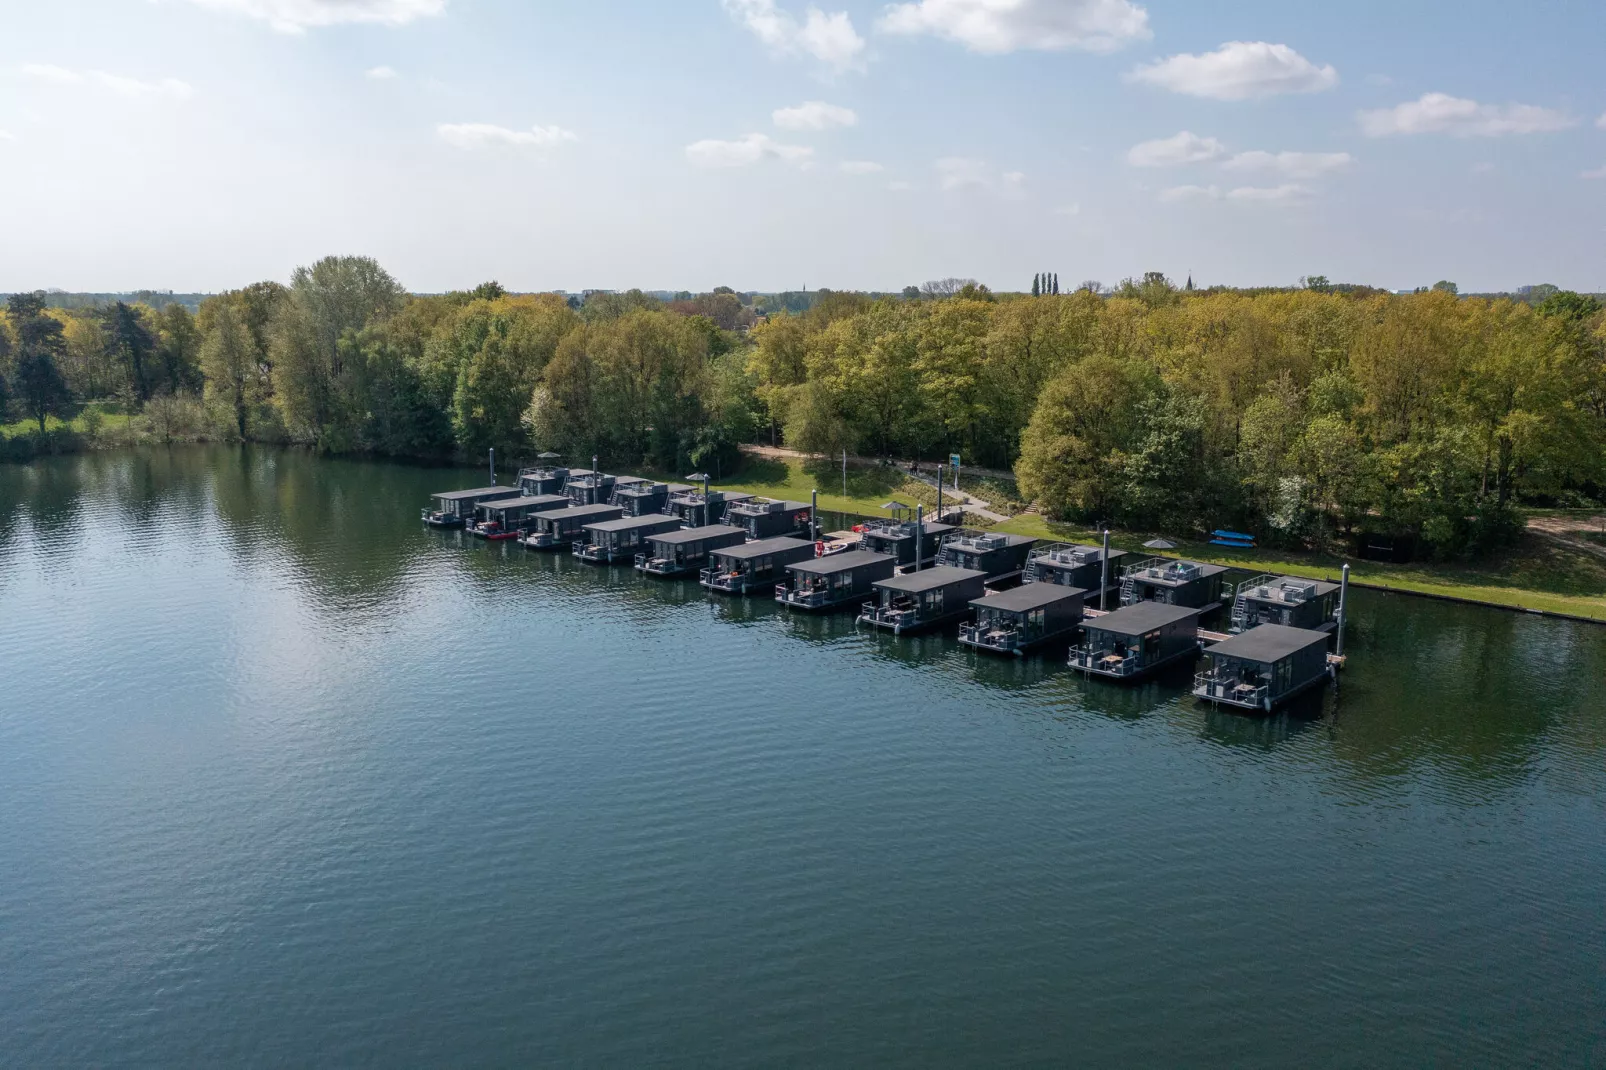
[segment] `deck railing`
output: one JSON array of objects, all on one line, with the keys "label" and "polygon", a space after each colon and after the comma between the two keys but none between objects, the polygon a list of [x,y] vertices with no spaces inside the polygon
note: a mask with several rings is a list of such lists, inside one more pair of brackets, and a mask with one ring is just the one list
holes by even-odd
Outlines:
[{"label": "deck railing", "polygon": [[967,529],[946,535],[942,541],[942,548],[981,553],[987,552],[1003,548],[1008,545],[1008,538],[1002,534]]},{"label": "deck railing", "polygon": [[1126,676],[1134,674],[1140,667],[1140,658],[1134,654],[1119,655],[1110,647],[1098,647],[1081,646],[1070,649],[1069,664],[1073,668],[1116,676]]},{"label": "deck railing", "polygon": [[744,589],[750,578],[746,572],[723,569],[717,566],[708,566],[699,571],[699,580],[701,584],[716,589],[729,592],[739,592]]},{"label": "deck railing", "polygon": [[883,605],[877,602],[864,602],[861,611],[861,619],[885,626],[897,628],[917,623],[923,619],[918,605],[911,606]]},{"label": "deck railing", "polygon": [[1022,637],[1020,629],[1014,626],[980,622],[969,622],[960,625],[959,638],[963,642],[1002,651],[1012,651],[1021,645]]},{"label": "deck railing", "polygon": [[1150,558],[1128,567],[1124,574],[1127,578],[1174,583],[1185,583],[1199,578],[1203,575],[1202,566],[1193,562],[1171,561],[1161,558]]},{"label": "deck railing", "polygon": [[1245,681],[1234,673],[1219,673],[1213,670],[1206,670],[1195,675],[1193,691],[1194,696],[1217,702],[1224,702],[1246,708],[1265,708],[1269,693],[1269,685],[1256,685]]},{"label": "deck railing", "polygon": [[775,596],[777,601],[809,608],[821,608],[830,604],[834,601],[829,583],[793,589],[787,585],[778,589]]}]

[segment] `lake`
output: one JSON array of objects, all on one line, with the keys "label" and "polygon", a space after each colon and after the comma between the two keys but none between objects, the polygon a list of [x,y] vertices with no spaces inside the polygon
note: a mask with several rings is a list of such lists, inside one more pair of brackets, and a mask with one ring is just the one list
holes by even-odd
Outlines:
[{"label": "lake", "polygon": [[423,529],[417,515],[430,491],[475,485],[481,474],[249,449],[180,448],[62,458],[0,469],[0,1057],[4,1065],[496,1065],[1233,1066],[1603,1065],[1606,1055],[1606,628],[1366,591],[1352,592],[1349,666],[1340,682],[1273,719],[1213,711],[1185,695],[1186,673],[1127,689],[1071,675],[1060,656],[996,661],[960,648],[951,636],[898,639],[856,630],[850,617],[791,616],[767,600],[709,599],[698,587]]}]

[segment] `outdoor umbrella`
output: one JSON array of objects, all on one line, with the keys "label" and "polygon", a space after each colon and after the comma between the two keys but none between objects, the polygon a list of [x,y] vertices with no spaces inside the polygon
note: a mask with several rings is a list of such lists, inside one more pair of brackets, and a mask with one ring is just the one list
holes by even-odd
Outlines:
[{"label": "outdoor umbrella", "polygon": [[1142,545],[1146,548],[1161,550],[1167,550],[1176,549],[1175,544],[1162,538],[1158,538],[1146,542]]}]

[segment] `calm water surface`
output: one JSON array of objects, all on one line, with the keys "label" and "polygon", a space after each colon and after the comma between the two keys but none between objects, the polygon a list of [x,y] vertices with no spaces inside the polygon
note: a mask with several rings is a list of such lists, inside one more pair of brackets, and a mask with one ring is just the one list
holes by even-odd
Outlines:
[{"label": "calm water surface", "polygon": [[761,601],[709,601],[698,588],[421,530],[416,511],[431,490],[474,483],[471,473],[311,459],[301,454],[192,449],[66,458],[0,472],[0,1065],[773,1065],[1606,1066],[1606,629],[1364,592],[1353,598],[1352,665],[1341,685],[1272,721],[1212,712],[1182,695],[1186,674],[1127,691],[1080,680],[1051,660],[983,661],[946,638],[898,639],[856,632],[849,618],[792,617]]}]

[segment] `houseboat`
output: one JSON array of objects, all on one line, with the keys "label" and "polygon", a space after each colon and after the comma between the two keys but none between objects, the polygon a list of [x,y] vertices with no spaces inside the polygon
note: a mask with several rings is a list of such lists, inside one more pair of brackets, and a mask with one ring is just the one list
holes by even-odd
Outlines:
[{"label": "houseboat", "polygon": [[615,562],[633,562],[649,536],[676,530],[681,527],[680,519],[660,514],[625,515],[615,519],[586,524],[583,528],[581,537],[572,542],[572,553],[582,560],[599,564]]},{"label": "houseboat", "polygon": [[622,511],[618,506],[602,505],[582,505],[536,514],[530,518],[530,530],[522,542],[527,548],[541,550],[572,548],[572,544],[581,534],[586,525],[621,517]]},{"label": "houseboat", "polygon": [[544,464],[521,469],[518,478],[519,490],[523,496],[531,497],[563,494],[571,476],[571,470],[566,467]]},{"label": "houseboat", "polygon": [[692,488],[670,495],[664,513],[679,517],[688,528],[722,524],[729,505],[754,499],[754,495],[744,492],[718,491],[704,491]]},{"label": "houseboat", "polygon": [[[952,524],[929,521],[917,521],[913,518],[905,519],[901,516],[888,519],[873,519],[865,521],[860,527],[859,549],[893,556],[900,567],[914,567],[916,563],[916,548],[918,543],[920,565],[934,564],[944,537],[960,529]],[[917,526],[921,530],[917,540],[916,534]]]},{"label": "houseboat", "polygon": [[699,573],[709,561],[710,554],[715,550],[741,544],[747,537],[743,529],[722,525],[705,525],[657,534],[646,538],[647,550],[637,553],[634,564],[636,569],[647,574],[662,577],[672,577]]},{"label": "houseboat", "polygon": [[1051,583],[1030,583],[972,601],[970,605],[975,614],[975,621],[961,624],[958,635],[961,643],[983,651],[1021,655],[1036,647],[1071,638],[1083,620],[1085,590]]},{"label": "houseboat", "polygon": [[987,585],[993,587],[1009,586],[1020,582],[1030,552],[1037,542],[1034,537],[969,529],[961,529],[949,533],[942,540],[937,557],[937,565],[976,570],[984,573]]},{"label": "houseboat", "polygon": [[1143,601],[1083,621],[1083,641],[1070,649],[1069,663],[1072,668],[1118,680],[1135,680],[1167,665],[1196,658],[1200,644],[1197,632],[1201,609],[1152,601]]},{"label": "houseboat", "polygon": [[[1104,568],[1104,550],[1098,546],[1064,543],[1053,543],[1034,547],[1028,558],[1023,579],[1024,583],[1040,582],[1080,588],[1089,592],[1089,598],[1096,599],[1100,584],[1107,577]],[[1119,578],[1121,561],[1127,555],[1126,551],[1110,549],[1108,579],[1113,588]]]},{"label": "houseboat", "polygon": [[1205,649],[1211,666],[1196,675],[1193,694],[1212,703],[1265,712],[1330,678],[1332,671],[1327,658],[1327,633],[1277,624],[1262,624]]},{"label": "houseboat", "polygon": [[946,566],[935,566],[874,582],[877,597],[863,606],[858,622],[890,630],[896,635],[932,628],[969,615],[971,603],[985,594],[986,574],[978,570]]},{"label": "houseboat", "polygon": [[539,513],[565,508],[571,504],[568,498],[562,495],[543,495],[500,499],[483,503],[476,509],[476,517],[468,529],[472,535],[491,540],[504,540],[520,537],[529,529],[531,517]]},{"label": "houseboat", "polygon": [[790,608],[809,611],[818,611],[859,604],[874,591],[874,582],[894,576],[897,560],[889,555],[854,549],[786,566],[787,579],[774,595],[777,601]]},{"label": "houseboat", "polygon": [[807,540],[780,535],[714,550],[710,556],[711,564],[700,572],[700,584],[710,590],[732,594],[747,594],[772,591],[777,584],[785,580],[787,566],[814,559],[815,545]]},{"label": "houseboat", "polygon": [[812,512],[810,504],[793,501],[783,501],[760,497],[729,503],[723,519],[724,524],[742,527],[750,539],[760,540],[781,536],[805,537],[809,534]]},{"label": "houseboat", "polygon": [[1236,589],[1229,631],[1240,634],[1263,624],[1277,624],[1320,631],[1331,631],[1337,627],[1336,597],[1341,585],[1297,577],[1264,575],[1239,584]]},{"label": "houseboat", "polygon": [[637,517],[664,513],[670,495],[693,489],[687,485],[665,483],[642,480],[621,486],[616,483],[612,504],[622,506],[625,517]]},{"label": "houseboat", "polygon": [[1207,614],[1220,606],[1225,567],[1182,560],[1151,558],[1126,567],[1122,578],[1120,601],[1122,607],[1149,601],[1187,608],[1198,609]]},{"label": "houseboat", "polygon": [[430,496],[435,507],[421,509],[421,519],[430,526],[445,528],[456,528],[465,526],[473,518],[479,505],[485,502],[516,497],[521,494],[518,486],[495,486],[439,493]]},{"label": "houseboat", "polygon": [[612,497],[616,479],[613,475],[591,470],[572,470],[563,491],[577,506],[604,504],[608,503]]}]

